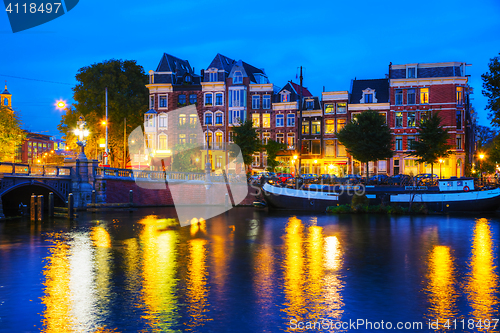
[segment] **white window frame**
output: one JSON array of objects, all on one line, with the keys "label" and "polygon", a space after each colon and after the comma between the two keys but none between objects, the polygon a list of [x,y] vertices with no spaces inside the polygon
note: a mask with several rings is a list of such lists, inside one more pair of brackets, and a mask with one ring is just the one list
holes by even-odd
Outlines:
[{"label": "white window frame", "polygon": [[[271,114],[269,113],[263,113],[262,116],[262,120],[261,127],[264,128],[270,128],[272,127],[271,123],[272,119],[271,118]],[[268,126],[265,126],[264,121],[265,118],[268,118],[269,119],[269,123]]]},{"label": "white window frame", "polygon": [[[261,118],[259,113],[252,113],[251,117],[252,119],[253,128],[260,128],[261,124],[261,119],[259,118]],[[257,121],[257,125],[254,120],[256,117]]]},{"label": "white window frame", "polygon": [[[276,114],[275,120],[276,124],[276,127],[284,127],[284,122],[285,122],[284,118],[285,120],[284,114]],[[278,118],[281,118],[281,125],[279,125]]]},{"label": "white window frame", "polygon": [[154,94],[150,94],[149,101],[149,109],[154,109],[155,105],[154,104],[155,100],[155,96]]},{"label": "white window frame", "polygon": [[[205,93],[204,96],[204,106],[212,106],[214,105],[213,94],[214,93]],[[206,99],[209,94],[211,97],[212,104],[211,102],[211,104],[207,104],[206,101],[207,101]]]},{"label": "white window frame", "polygon": [[263,95],[262,102],[262,109],[270,109],[271,107],[271,95],[267,94],[265,95]]},{"label": "white window frame", "polygon": [[[410,66],[406,68],[406,78],[417,78],[417,67],[415,66]],[[414,76],[410,77],[409,75],[410,69],[413,69],[414,71]]]},{"label": "white window frame", "polygon": [[150,128],[155,128],[155,114],[146,114],[145,117],[145,127]]},{"label": "white window frame", "polygon": [[242,71],[238,70],[233,73],[233,84],[239,84],[243,83],[243,75]]},{"label": "white window frame", "polygon": [[[289,132],[288,134],[287,132],[286,141],[287,149],[291,150],[295,149],[297,143],[296,140],[297,139],[295,133],[293,132]],[[293,145],[291,146],[288,145],[288,141],[292,136],[293,138]]]},{"label": "white window frame", "polygon": [[[204,123],[205,127],[206,125],[213,126],[214,122],[213,112],[211,111],[206,111],[204,114]],[[211,116],[211,120],[212,120],[210,124],[207,124],[207,115],[210,115]]]},{"label": "white window frame", "polygon": [[217,71],[215,72],[209,72],[209,82],[218,82],[218,73]]},{"label": "white window frame", "polygon": [[158,127],[161,128],[167,128],[168,126],[168,115],[166,114],[162,114],[158,116]]},{"label": "white window frame", "polygon": [[256,94],[254,95],[252,95],[252,109],[260,109],[260,95]]},{"label": "white window frame", "polygon": [[272,139],[271,132],[262,132],[262,144],[265,145]]},{"label": "white window frame", "polygon": [[[223,106],[224,104],[224,94],[221,92],[219,92],[214,94],[215,99],[213,100],[213,104],[217,106]],[[221,104],[217,104],[217,96],[220,95],[221,95]]]},{"label": "white window frame", "polygon": [[[224,134],[221,130],[217,130],[213,135],[213,144],[215,149],[222,149],[222,148],[224,144]],[[221,146],[217,145],[217,135],[220,134],[221,140],[220,145]]]},{"label": "white window frame", "polygon": [[[168,94],[161,94],[159,95],[158,96],[158,109],[168,109]],[[165,106],[161,106],[161,101],[162,97],[165,97]]]},{"label": "white window frame", "polygon": [[[398,151],[402,151],[403,149],[403,137],[401,136],[396,136],[395,141],[395,150]],[[400,142],[400,144],[397,143]]]},{"label": "white window frame", "polygon": [[[287,118],[286,122],[287,120],[287,127],[295,127],[295,114],[291,113],[288,113],[286,117]],[[289,120],[289,119],[293,119],[291,126]],[[289,116],[291,115],[292,117]]]},{"label": "white window frame", "polygon": [[[223,126],[224,124],[224,113],[221,111],[217,111],[214,113],[213,120],[214,126]],[[217,119],[217,115],[221,115],[222,122],[219,124],[217,124],[216,119]]]},{"label": "white window frame", "polygon": [[[163,133],[162,133],[158,135],[158,150],[167,150],[168,148],[168,135]],[[161,138],[165,137],[165,147],[162,147],[161,144]]]},{"label": "white window frame", "polygon": [[277,133],[276,136],[276,142],[285,144],[285,134],[283,133]]}]

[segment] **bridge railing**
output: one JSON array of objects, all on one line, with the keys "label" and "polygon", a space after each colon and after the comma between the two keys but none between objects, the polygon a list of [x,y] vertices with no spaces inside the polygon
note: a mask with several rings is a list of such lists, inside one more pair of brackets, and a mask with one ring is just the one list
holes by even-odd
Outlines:
[{"label": "bridge railing", "polygon": [[[131,179],[137,179],[153,181],[199,181],[204,182],[206,178],[206,173],[182,172],[169,172],[145,170],[127,169],[121,169],[102,167],[94,168],[94,176],[97,178],[117,178],[130,180]],[[246,183],[246,178],[244,175],[238,176],[231,175],[227,176],[228,181],[232,183]],[[219,183],[224,183],[226,178],[221,174],[211,174],[210,177],[211,182]]]},{"label": "bridge railing", "polygon": [[20,164],[12,163],[0,162],[0,173],[5,175],[28,176],[37,176],[60,177],[64,177],[66,178],[71,176],[71,168],[67,167],[47,165],[38,165]]}]

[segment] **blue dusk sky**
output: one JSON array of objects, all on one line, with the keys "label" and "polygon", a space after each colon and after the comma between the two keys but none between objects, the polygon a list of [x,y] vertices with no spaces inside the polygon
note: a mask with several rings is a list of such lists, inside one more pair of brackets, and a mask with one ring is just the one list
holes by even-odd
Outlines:
[{"label": "blue dusk sky", "polygon": [[168,53],[190,62],[197,72],[206,69],[216,54],[220,53],[236,60],[240,59],[258,68],[264,68],[271,82],[280,87],[284,86],[288,80],[296,80],[299,65],[304,67],[304,85],[315,95],[320,95],[323,90],[349,90],[351,79],[384,78],[389,64],[420,63],[454,61],[472,64],[467,70],[471,85],[475,90],[472,103],[479,115],[479,124],[489,125],[485,108],[487,101],[481,94],[482,86],[481,75],[487,71],[489,59],[500,54],[500,0],[425,0],[413,2],[383,0],[372,2],[348,1],[239,1],[104,1],[82,0],[73,9],[57,19],[26,31],[12,33],[6,12],[0,13],[0,83],[7,79],[8,89],[13,96],[13,106],[20,113],[25,129],[61,137],[57,129],[61,114],[53,105],[60,98],[72,103],[72,87],[76,84],[75,75],[79,68],[109,59],[136,60],[146,71],[155,70],[163,53]]}]

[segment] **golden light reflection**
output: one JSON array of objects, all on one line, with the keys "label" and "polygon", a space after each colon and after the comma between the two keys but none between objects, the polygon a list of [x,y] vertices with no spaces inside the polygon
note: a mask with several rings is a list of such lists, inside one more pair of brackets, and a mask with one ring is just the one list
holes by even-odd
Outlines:
[{"label": "golden light reflection", "polygon": [[47,260],[43,273],[45,277],[44,286],[44,295],[41,299],[46,308],[43,314],[43,332],[73,332],[73,327],[74,319],[71,312],[70,269],[68,258],[69,250],[69,246],[62,241],[57,240],[54,247],[50,247],[50,256],[45,259]]},{"label": "golden light reflection", "polygon": [[[162,232],[158,231],[158,225],[163,221],[157,222],[154,217],[150,216],[140,222],[145,225],[140,237],[142,249],[142,276],[143,280],[142,293],[142,301],[146,308],[146,313],[145,318],[153,331],[158,332],[163,332],[168,331],[178,324],[177,303],[176,289],[178,281],[176,277],[177,269],[177,254],[178,232],[173,230]],[[137,260],[133,257],[129,259],[133,262]]]},{"label": "golden light reflection", "polygon": [[322,298],[323,296],[322,291],[323,281],[322,281],[324,273],[323,268],[323,233],[322,235],[323,227],[311,226],[308,229],[308,236],[307,249],[308,259],[307,264],[308,268],[307,281],[307,297],[309,301],[309,313],[308,320],[313,321],[318,321],[321,319],[323,310]]},{"label": "golden light reflection", "polygon": [[495,271],[493,245],[491,232],[489,223],[487,219],[481,218],[476,221],[476,225],[474,231],[474,235],[472,247],[472,254],[470,262],[470,271],[466,286],[467,298],[473,310],[472,313],[476,320],[493,319],[499,313],[494,311],[498,306],[499,302],[497,294],[498,292],[498,276]]},{"label": "golden light reflection", "polygon": [[209,289],[207,283],[207,275],[208,275],[206,263],[207,253],[207,241],[204,239],[192,239],[189,243],[189,258],[187,282],[187,295],[189,319],[187,325],[191,328],[203,326],[205,322],[211,320],[207,315],[209,305],[207,300]]},{"label": "golden light reflection", "polygon": [[[271,230],[262,234],[263,237],[261,242],[259,242],[255,251],[254,269],[253,282],[254,288],[257,300],[258,308],[261,309],[261,313],[267,314],[272,312],[275,305],[275,295],[276,287],[273,282],[274,268],[274,261],[272,241],[272,231]],[[261,320],[265,320],[265,316],[261,316]]]},{"label": "golden light reflection", "polygon": [[284,265],[285,271],[284,273],[285,283],[284,287],[286,300],[285,305],[286,307],[284,311],[286,312],[288,316],[287,321],[292,320],[302,321],[303,317],[307,313],[307,309],[305,305],[304,288],[304,261],[305,263],[303,247],[303,226],[301,221],[295,217],[291,217],[288,221],[285,231],[285,254]]},{"label": "golden light reflection", "polygon": [[214,276],[214,280],[216,287],[216,293],[222,294],[224,289],[226,280],[227,272],[227,260],[228,256],[226,242],[225,237],[227,233],[227,225],[221,220],[216,220],[211,223],[212,246],[213,266]]},{"label": "golden light reflection", "polygon": [[345,304],[343,302],[342,292],[344,285],[339,271],[342,267],[343,259],[343,251],[339,240],[337,236],[329,236],[324,238],[324,259],[323,261],[325,269],[324,278],[324,293],[326,317],[337,321],[341,319],[344,311],[343,308]]},{"label": "golden light reflection", "polygon": [[428,259],[429,271],[428,276],[429,280],[427,288],[430,303],[429,316],[431,320],[439,320],[439,322],[456,319],[458,312],[456,305],[457,293],[455,289],[455,270],[453,260],[453,258],[450,253],[450,248],[446,246],[435,246],[432,251]]},{"label": "golden light reflection", "polygon": [[207,232],[206,229],[206,221],[202,218],[198,219],[194,218],[191,221],[190,228],[190,232],[192,237],[201,237],[205,236]]},{"label": "golden light reflection", "polygon": [[111,239],[109,234],[104,228],[100,227],[93,227],[91,233],[91,238],[93,242],[96,247],[111,248]]}]

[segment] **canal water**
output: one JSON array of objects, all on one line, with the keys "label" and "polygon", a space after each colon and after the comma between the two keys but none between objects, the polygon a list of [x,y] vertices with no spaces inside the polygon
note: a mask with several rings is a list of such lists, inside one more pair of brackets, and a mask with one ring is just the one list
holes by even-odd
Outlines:
[{"label": "canal water", "polygon": [[146,208],[134,212],[84,213],[73,223],[62,219],[38,223],[16,220],[0,222],[0,332],[297,332],[301,331],[370,332],[378,331],[420,332],[500,332],[500,280],[499,261],[500,219],[496,217],[450,216],[316,215],[237,208],[212,219],[176,229],[170,226],[177,224],[174,208]]}]

